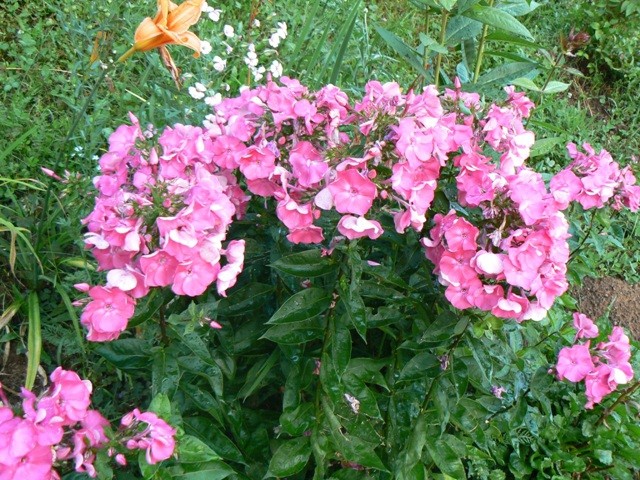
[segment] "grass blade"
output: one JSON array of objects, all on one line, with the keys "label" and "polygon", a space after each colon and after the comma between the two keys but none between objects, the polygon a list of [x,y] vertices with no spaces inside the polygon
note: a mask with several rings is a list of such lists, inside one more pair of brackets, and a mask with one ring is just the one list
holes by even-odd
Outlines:
[{"label": "grass blade", "polygon": [[351,37],[355,26],[360,5],[360,0],[357,0],[354,4],[350,13],[349,19],[345,25],[347,28],[342,40],[332,71],[330,78],[329,83],[336,84],[343,60]]},{"label": "grass blade", "polygon": [[28,390],[33,389],[40,361],[42,345],[40,310],[39,298],[36,292],[30,292],[28,298],[28,319],[29,323],[28,330],[28,351],[27,355],[28,359],[25,386]]}]

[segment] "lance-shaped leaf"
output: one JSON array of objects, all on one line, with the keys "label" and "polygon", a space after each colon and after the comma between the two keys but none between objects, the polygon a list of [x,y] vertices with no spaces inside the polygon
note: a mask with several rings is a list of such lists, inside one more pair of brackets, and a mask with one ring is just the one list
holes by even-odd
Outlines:
[{"label": "lance-shaped leaf", "polygon": [[303,321],[309,319],[326,311],[331,303],[331,297],[325,290],[318,288],[310,288],[298,292],[285,301],[285,302],[273,315],[266,324],[275,325]]},{"label": "lance-shaped leaf", "polygon": [[492,7],[475,5],[465,12],[465,16],[478,21],[486,25],[502,30],[533,40],[533,37],[526,27],[514,17],[505,11]]}]

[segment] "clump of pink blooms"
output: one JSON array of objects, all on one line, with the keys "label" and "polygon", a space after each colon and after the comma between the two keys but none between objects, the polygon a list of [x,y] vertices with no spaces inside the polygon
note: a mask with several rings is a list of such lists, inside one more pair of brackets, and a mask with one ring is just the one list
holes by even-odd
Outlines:
[{"label": "clump of pink blooms", "polygon": [[[634,373],[630,363],[631,351],[629,339],[620,326],[614,326],[607,342],[598,342],[595,347],[590,346],[591,340],[568,347],[564,347],[559,353],[557,364],[555,368],[559,380],[566,379],[575,383],[584,381],[587,400],[584,408],[591,409],[606,396],[615,391],[618,385],[628,383],[633,377]],[[598,328],[590,318],[580,313],[574,313],[574,326],[576,330],[576,340],[597,338],[599,334]]]},{"label": "clump of pink blooms", "polygon": [[[148,463],[153,464],[172,457],[175,444],[175,430],[153,413],[140,413],[137,409],[123,418],[123,428],[115,441],[107,437],[109,423],[98,411],[90,409],[92,386],[90,381],[81,379],[76,373],[58,367],[50,376],[51,386],[44,394],[37,396],[29,390],[22,389],[22,413],[17,415],[12,409],[0,386],[0,454],[0,480],[52,480],[61,478],[55,468],[66,462],[72,462],[76,471],[85,473],[91,477],[98,476],[94,464],[98,450],[108,448],[108,453],[121,465],[126,463],[124,455],[117,452],[119,444],[130,450],[145,450]],[[141,431],[128,420],[132,415],[149,427]]]},{"label": "clump of pink blooms", "polygon": [[[534,105],[527,97],[508,86],[506,101],[485,108],[477,94],[462,92],[459,83],[441,95],[432,85],[419,92],[403,93],[397,83],[368,82],[363,97],[352,103],[345,92],[330,84],[313,93],[297,81],[284,77],[220,101],[201,127],[179,125],[165,129],[154,145],[151,130],[143,132],[133,116],[131,126],[121,126],[111,137],[109,151],[100,158],[101,174],[93,180],[100,193],[94,210],[84,221],[89,231],[85,240],[103,270],[108,270],[106,286],[82,287],[90,296],[81,320],[89,328],[89,340],[114,340],[125,328],[138,299],[154,287],[169,287],[178,295],[200,296],[215,282],[220,295],[233,285],[243,266],[244,241],[232,240],[223,248],[230,223],[245,212],[249,197],[243,189],[257,196],[274,199],[275,214],[288,230],[287,239],[294,244],[324,243],[326,235],[352,240],[361,238],[378,239],[384,232],[379,216],[391,215],[398,234],[410,228],[422,234],[440,181],[444,178],[455,179],[459,209],[433,216],[434,226],[422,241],[427,258],[433,262],[447,299],[458,309],[475,308],[518,321],[543,318],[555,299],[567,290],[568,225],[563,212],[574,199],[587,208],[609,205],[639,209],[640,191],[629,168],[620,169],[605,150],[598,154],[585,144],[586,155],[569,145],[572,164],[545,184],[542,176],[524,164],[536,139],[523,125]],[[323,215],[333,221],[331,229],[321,228]]]}]

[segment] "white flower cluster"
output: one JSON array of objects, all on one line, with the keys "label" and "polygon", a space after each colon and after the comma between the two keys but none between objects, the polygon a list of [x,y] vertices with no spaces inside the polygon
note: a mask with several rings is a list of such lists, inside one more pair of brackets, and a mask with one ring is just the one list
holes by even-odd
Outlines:
[{"label": "white flower cluster", "polygon": [[276,21],[276,12],[265,12],[263,19],[253,18],[250,25],[244,26],[240,23],[227,24],[222,10],[214,8],[205,1],[202,8],[203,16],[218,24],[214,29],[209,40],[201,40],[201,54],[206,57],[211,54],[208,61],[204,59],[198,63],[198,72],[184,74],[184,78],[204,78],[208,81],[196,82],[187,89],[192,98],[203,101],[208,107],[216,107],[221,101],[221,91],[229,91],[231,87],[226,82],[235,85],[247,78],[238,62],[241,58],[248,71],[251,82],[261,82],[267,74],[276,79],[283,75],[284,68],[278,57],[278,50],[288,36],[288,28],[286,22]]}]

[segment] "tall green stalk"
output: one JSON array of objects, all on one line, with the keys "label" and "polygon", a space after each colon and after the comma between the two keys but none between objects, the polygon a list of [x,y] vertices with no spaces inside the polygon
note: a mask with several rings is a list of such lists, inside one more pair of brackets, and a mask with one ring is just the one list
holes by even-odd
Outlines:
[{"label": "tall green stalk", "polygon": [[[476,84],[480,75],[480,71],[484,53],[485,49],[485,44],[488,33],[488,24],[484,24],[482,32],[481,37],[479,42],[476,63],[474,71],[473,79],[473,83]],[[489,7],[493,7],[494,0],[489,0]]]},{"label": "tall green stalk", "polygon": [[[443,10],[441,22],[441,27],[440,31],[439,44],[443,46],[446,36],[446,30],[449,18],[449,11]],[[440,72],[443,54],[439,52],[436,58],[436,63],[434,73],[434,82],[437,89],[439,86]]]}]

